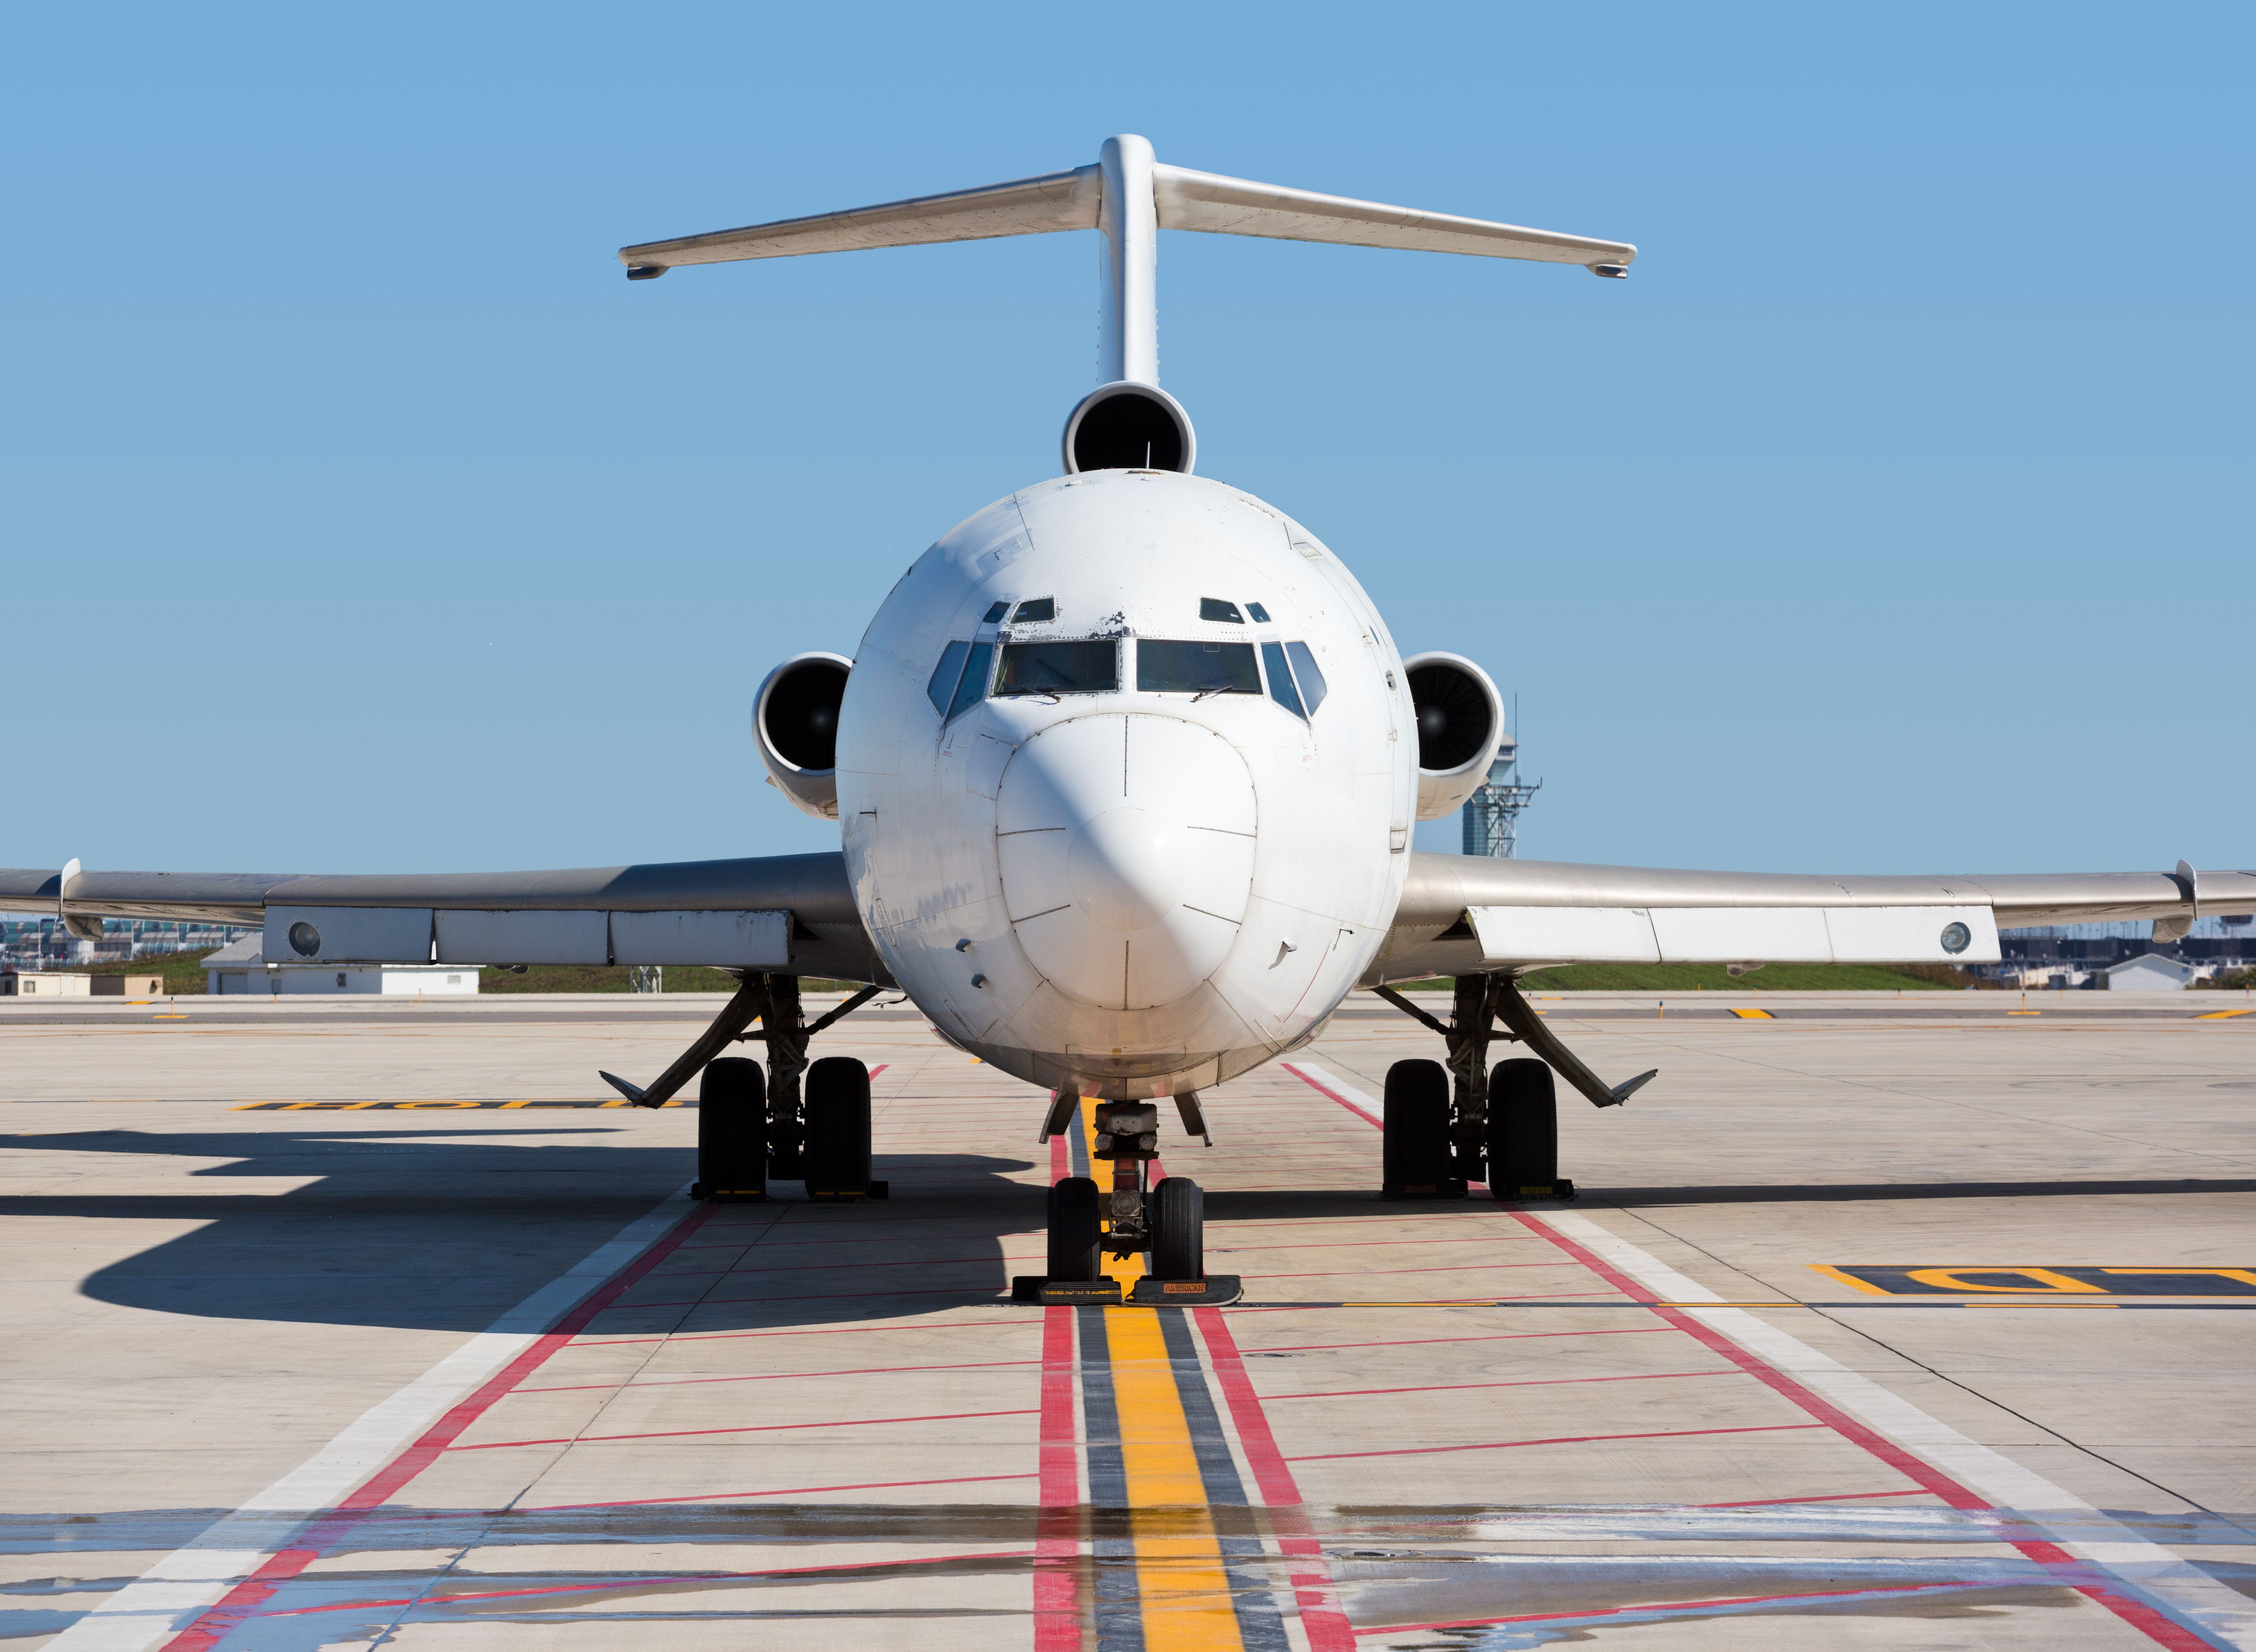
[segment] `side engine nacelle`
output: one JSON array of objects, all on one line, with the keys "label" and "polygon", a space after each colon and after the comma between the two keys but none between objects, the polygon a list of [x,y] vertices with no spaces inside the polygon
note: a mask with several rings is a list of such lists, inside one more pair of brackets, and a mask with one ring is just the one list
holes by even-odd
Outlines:
[{"label": "side engine nacelle", "polygon": [[775,668],[760,685],[751,717],[755,741],[770,780],[796,808],[813,817],[836,819],[835,758],[840,706],[853,661],[833,652],[812,651],[793,656]]},{"label": "side engine nacelle", "polygon": [[1444,651],[1417,654],[1404,663],[1416,714],[1419,747],[1417,818],[1435,819],[1460,810],[1485,779],[1505,731],[1504,710],[1498,692],[1484,671],[1470,660]]}]

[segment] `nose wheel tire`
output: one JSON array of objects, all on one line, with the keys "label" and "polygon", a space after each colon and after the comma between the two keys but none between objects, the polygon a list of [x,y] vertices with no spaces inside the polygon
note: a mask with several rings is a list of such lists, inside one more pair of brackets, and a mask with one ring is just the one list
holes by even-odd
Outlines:
[{"label": "nose wheel tire", "polygon": [[1195,1182],[1185,1177],[1167,1177],[1156,1184],[1150,1196],[1150,1218],[1153,1237],[1152,1260],[1154,1276],[1163,1280],[1193,1280],[1203,1278],[1203,1191]]},{"label": "nose wheel tire", "polygon": [[700,1199],[758,1198],[765,1196],[767,1137],[765,1074],[758,1061],[740,1058],[723,1058],[708,1063],[700,1079],[697,1178],[691,1195]]},{"label": "nose wheel tire", "polygon": [[1047,1207],[1047,1279],[1058,1282],[1091,1281],[1102,1276],[1100,1194],[1094,1179],[1077,1176],[1062,1179],[1049,1188]]},{"label": "nose wheel tire", "polygon": [[871,1180],[871,1096],[869,1072],[864,1063],[850,1058],[827,1058],[814,1062],[807,1071],[804,1087],[805,1142],[802,1156],[804,1183],[810,1197],[864,1197],[878,1195],[881,1186]]},{"label": "nose wheel tire", "polygon": [[1499,1200],[1572,1196],[1571,1184],[1561,1183],[1558,1173],[1555,1080],[1551,1068],[1540,1059],[1521,1058],[1498,1063],[1492,1070],[1488,1086],[1486,1135],[1488,1179],[1491,1193]]},{"label": "nose wheel tire", "polygon": [[1382,1150],[1382,1194],[1388,1198],[1432,1198],[1463,1197],[1464,1182],[1452,1177],[1452,1157],[1449,1135],[1450,1098],[1448,1073],[1440,1063],[1425,1058],[1396,1062],[1388,1068],[1384,1088]]}]

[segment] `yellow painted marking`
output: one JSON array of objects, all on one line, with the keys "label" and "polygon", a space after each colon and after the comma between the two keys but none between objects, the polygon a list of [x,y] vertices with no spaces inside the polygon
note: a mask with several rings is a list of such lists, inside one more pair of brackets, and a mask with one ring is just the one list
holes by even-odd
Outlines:
[{"label": "yellow painted marking", "polygon": [[2040,1016],[2044,1012],[2041,1010],[2023,1009],[2015,1009],[2006,1012],[2009,1016]]},{"label": "yellow painted marking", "polygon": [[1242,1652],[1231,1592],[1173,1367],[1155,1310],[1120,1307],[1103,1310],[1131,1515],[1145,1642],[1150,1652]]},{"label": "yellow painted marking", "polygon": [[2243,1009],[2216,1012],[2209,1012],[2197,1016],[2194,1019],[2199,1020],[2224,1019],[2255,1014],[2256,1009]]},{"label": "yellow painted marking", "polygon": [[[1147,1652],[1243,1652],[1230,1585],[1173,1367],[1155,1309],[1123,1307],[1103,1309],[1136,1557],[1141,1618]],[[1144,1275],[1143,1255],[1104,1258],[1104,1272],[1127,1293]],[[1110,1163],[1095,1158],[1095,1098],[1086,1098],[1080,1111],[1084,1148],[1092,1171],[1110,1171]],[[1102,1198],[1109,1199],[1108,1177],[1098,1177]]]},{"label": "yellow painted marking", "polygon": [[[1944,1290],[1970,1293],[2008,1293],[2028,1294],[2041,1290],[2104,1295],[2104,1289],[2042,1267],[1980,1268],[1963,1266],[1953,1268],[1928,1268],[1907,1270],[1906,1278]],[[2019,1285],[1970,1283],[1958,1276],[1968,1273],[2016,1274],[2041,1283]]]},{"label": "yellow painted marking", "polygon": [[1772,1013],[1764,1009],[1751,1008],[1732,1008],[1730,1012],[1737,1017],[1745,1020],[1767,1020],[1775,1018]]},{"label": "yellow painted marking", "polygon": [[2231,1278],[2256,1287],[2256,1270],[2229,1267],[2194,1267],[2134,1268],[2107,1266],[2100,1270],[2111,1275],[2224,1276]]},{"label": "yellow painted marking", "polygon": [[1886,1297],[1893,1294],[1878,1286],[1828,1264],[1809,1264],[1813,1269],[1837,1282],[1869,1295]]}]

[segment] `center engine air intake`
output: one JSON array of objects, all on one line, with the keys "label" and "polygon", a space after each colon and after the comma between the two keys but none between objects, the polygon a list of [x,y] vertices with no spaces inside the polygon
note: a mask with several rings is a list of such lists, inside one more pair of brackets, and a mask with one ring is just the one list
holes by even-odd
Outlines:
[{"label": "center engine air intake", "polygon": [[1417,817],[1422,820],[1441,818],[1459,810],[1484,781],[1505,728],[1499,692],[1484,670],[1468,659],[1444,652],[1426,652],[1404,662],[1416,716],[1419,746]]},{"label": "center engine air intake", "polygon": [[802,812],[819,818],[836,819],[835,756],[840,709],[852,661],[832,652],[811,651],[788,658],[771,672],[758,690],[752,717],[753,734],[770,781]]},{"label": "center engine air intake", "polygon": [[1101,386],[1079,402],[1068,418],[1062,438],[1063,462],[1068,474],[1109,469],[1152,469],[1191,474],[1195,458],[1195,435],[1187,412],[1174,398],[1155,385],[1124,379]]}]

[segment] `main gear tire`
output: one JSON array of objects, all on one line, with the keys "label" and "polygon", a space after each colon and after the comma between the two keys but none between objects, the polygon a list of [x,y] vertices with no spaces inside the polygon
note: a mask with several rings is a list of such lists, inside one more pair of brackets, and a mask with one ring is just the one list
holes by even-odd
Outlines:
[{"label": "main gear tire", "polygon": [[1538,1058],[1517,1058],[1496,1064],[1489,1080],[1486,1128],[1487,1177],[1492,1196],[1503,1201],[1531,1197],[1548,1197],[1558,1182],[1558,1164],[1555,1079],[1550,1066]]},{"label": "main gear tire", "polygon": [[811,1196],[865,1196],[871,1190],[871,1092],[868,1069],[861,1061],[849,1058],[828,1058],[816,1061],[807,1070],[804,1089],[805,1143],[802,1155],[803,1180]]},{"label": "main gear tire", "polygon": [[765,1075],[758,1061],[742,1058],[721,1058],[708,1063],[701,1076],[699,1094],[696,1196],[702,1199],[765,1196],[766,1185],[768,1128]]},{"label": "main gear tire", "polygon": [[1453,1171],[1449,1132],[1450,1105],[1449,1077],[1442,1065],[1429,1059],[1399,1060],[1389,1067],[1383,1089],[1382,1192],[1388,1197],[1432,1197],[1443,1191]]}]

